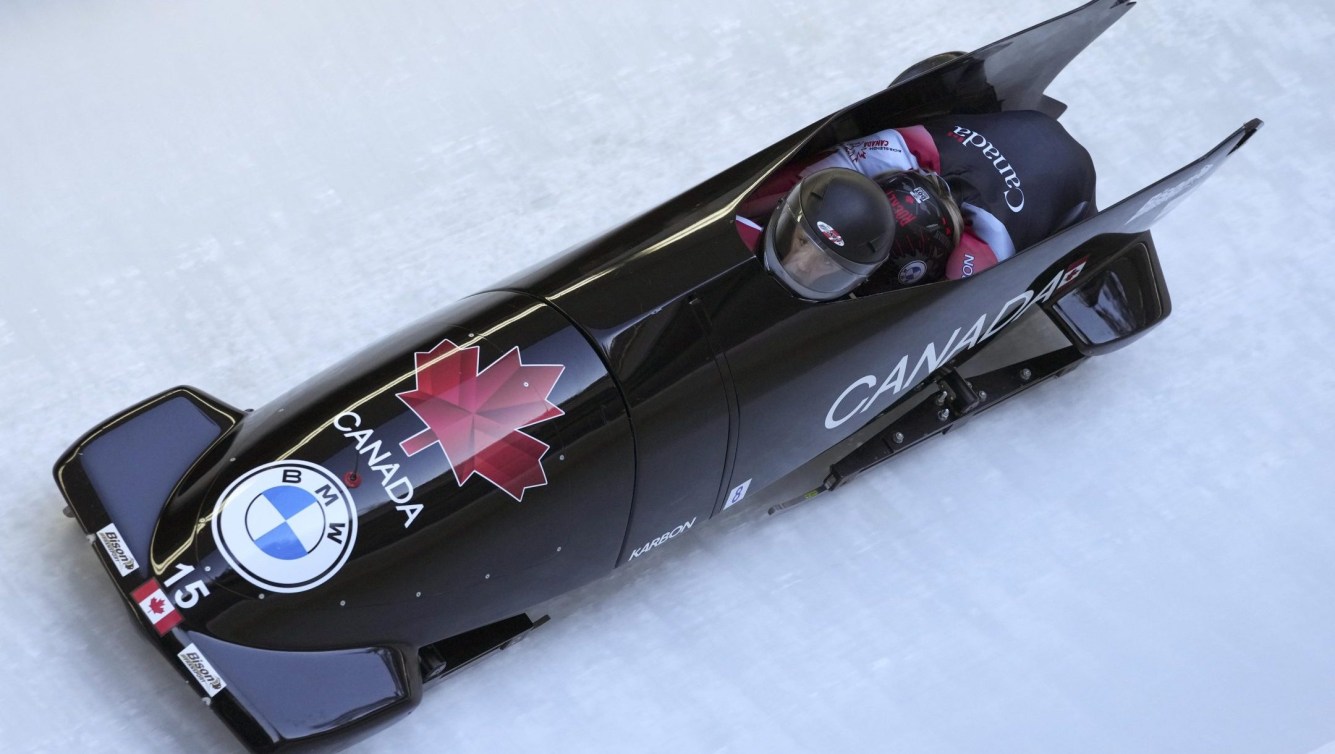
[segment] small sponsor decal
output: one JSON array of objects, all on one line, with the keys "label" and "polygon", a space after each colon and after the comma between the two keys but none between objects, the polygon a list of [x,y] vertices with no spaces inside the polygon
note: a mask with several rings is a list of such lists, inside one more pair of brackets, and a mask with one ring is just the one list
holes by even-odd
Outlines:
[{"label": "small sponsor decal", "polygon": [[724,505],[724,510],[740,502],[746,495],[752,480],[748,479],[733,489]]},{"label": "small sponsor decal", "polygon": [[901,227],[908,227],[916,222],[916,216],[905,208],[901,202],[897,193],[891,193],[886,196],[890,201],[893,213],[896,219],[897,224]]},{"label": "small sponsor decal", "polygon": [[226,688],[226,683],[195,644],[191,643],[178,653],[178,657],[182,663],[199,684],[206,694],[211,698],[215,696]]},{"label": "small sponsor decal", "polygon": [[159,636],[163,636],[181,622],[181,615],[169,599],[156,579],[150,579],[130,594],[143,613],[150,621]]},{"label": "small sponsor decal", "polygon": [[906,264],[899,270],[897,278],[901,285],[911,285],[921,280],[927,271],[927,266],[922,260],[913,260]]},{"label": "small sponsor decal", "polygon": [[976,260],[974,256],[967,253],[963,255],[963,259],[961,265],[961,278],[966,278],[972,276],[975,270],[975,264]]},{"label": "small sponsor decal", "polygon": [[692,517],[692,519],[670,530],[646,543],[642,546],[633,550],[632,554],[628,561],[645,554],[656,547],[680,535],[691,528],[697,519]]},{"label": "small sponsor decal", "polygon": [[114,523],[112,523],[97,531],[96,535],[103,548],[115,565],[121,576],[125,576],[137,570],[139,566]]},{"label": "small sponsor decal", "polygon": [[1086,256],[1068,266],[1058,286],[1058,290],[1064,289],[1076,280],[1086,267],[1089,258]]},{"label": "small sponsor decal", "polygon": [[248,471],[232,482],[218,499],[212,515],[212,531],[219,550],[237,573],[254,585],[269,591],[290,593],[313,589],[334,576],[349,558],[357,537],[358,519],[354,501],[340,478],[323,467],[303,461],[285,461],[266,464]]},{"label": "small sponsor decal", "polygon": [[817,221],[817,227],[826,238],[839,247],[843,247],[845,243],[841,235],[830,225],[823,221]]},{"label": "small sponsor decal", "polygon": [[1168,212],[1179,202],[1187,196],[1201,181],[1208,176],[1214,167],[1214,163],[1207,163],[1188,178],[1159,192],[1147,200],[1142,206],[1124,225],[1130,225],[1145,215],[1167,205],[1161,214]]},{"label": "small sponsor decal", "polygon": [[891,145],[890,141],[886,139],[869,140],[850,142],[840,145],[847,158],[854,163],[860,162],[866,158],[869,152],[886,151],[902,154],[902,150]]},{"label": "small sponsor decal", "polygon": [[520,502],[526,490],[548,484],[541,460],[550,446],[519,430],[565,414],[549,398],[565,367],[557,364],[525,364],[517,346],[486,367],[479,370],[479,346],[460,347],[446,338],[429,351],[415,353],[416,389],[396,394],[427,427],[399,444],[408,457],[438,446],[445,455],[459,486],[477,474]]}]

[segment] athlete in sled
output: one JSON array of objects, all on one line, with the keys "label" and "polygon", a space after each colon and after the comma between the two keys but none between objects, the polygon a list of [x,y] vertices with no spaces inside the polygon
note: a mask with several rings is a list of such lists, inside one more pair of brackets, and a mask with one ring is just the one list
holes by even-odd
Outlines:
[{"label": "athlete in sled", "polygon": [[913,126],[889,129],[843,144],[809,165],[787,165],[741,206],[736,222],[739,233],[750,248],[761,246],[766,267],[800,295],[813,300],[832,300],[853,291],[869,278],[883,288],[965,278],[989,268],[1066,226],[1095,215],[1095,170],[1087,151],[1053,118],[1036,111],[1005,112],[952,116]]},{"label": "athlete in sled", "polygon": [[[810,275],[801,291],[792,238],[824,239],[858,265],[853,245],[881,236],[827,222],[816,209],[784,202],[770,228],[776,249],[769,267],[738,235],[735,218],[789,167],[830,159],[839,145],[911,125],[989,135],[996,118],[1057,117],[1063,108],[1042,93],[1059,71],[1131,6],[1123,0],[1098,0],[1023,33],[934,65],[797,133],[608,233],[411,325],[250,413],[188,386],[169,390],[109,418],[80,438],[56,463],[55,477],[75,517],[144,634],[246,745],[264,751],[324,743],[329,736],[366,731],[413,708],[424,686],[515,640],[545,619],[529,617],[543,602],[644,557],[743,499],[801,500],[838,487],[866,469],[1094,356],[1126,345],[1165,319],[1170,307],[1149,227],[1219,167],[1260,125],[1251,121],[1197,161],[1096,215],[1073,199],[1041,207],[1054,217],[1032,236],[1004,219],[1009,173],[974,196],[957,182],[962,234],[999,248],[969,204],[996,216],[1019,253],[988,270],[928,285],[900,285],[907,261],[887,284],[857,286],[857,274],[831,286]],[[1048,323],[1055,339],[1038,352],[1013,349],[1014,322]],[[845,169],[812,172],[866,181],[848,196],[890,201],[867,176]],[[1048,185],[1015,168],[1027,214]],[[936,142],[946,183],[952,180],[947,142]],[[934,166],[920,150],[917,168]]]}]

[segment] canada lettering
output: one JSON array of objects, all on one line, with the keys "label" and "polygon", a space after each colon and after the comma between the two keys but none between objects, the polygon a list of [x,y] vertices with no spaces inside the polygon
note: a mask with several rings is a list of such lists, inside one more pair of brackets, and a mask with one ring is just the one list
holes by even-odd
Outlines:
[{"label": "canada lettering", "polygon": [[1014,213],[1022,212],[1025,204],[1025,198],[1018,175],[1003,154],[985,137],[979,133],[966,128],[957,126],[954,130],[954,134],[964,146],[975,147],[980,149],[984,158],[989,160],[1002,178],[1007,189],[1003,195],[1007,207]]},{"label": "canada lettering", "polygon": [[1077,265],[1056,275],[1037,295],[1030,289],[1006,302],[990,322],[987,314],[982,315],[960,336],[964,326],[957,327],[939,350],[935,341],[926,344],[911,371],[909,355],[904,353],[883,381],[872,375],[864,376],[847,386],[828,409],[824,424],[827,429],[835,429],[857,415],[872,409],[883,395],[888,394],[892,397],[915,384],[919,375],[927,377],[960,353],[989,339],[1006,326],[1015,321],[1034,305],[1050,299],[1054,292],[1073,281],[1084,270],[1084,259]]},{"label": "canada lettering", "polygon": [[852,162],[856,163],[866,158],[868,151],[879,150],[902,153],[902,150],[892,146],[889,140],[881,139],[861,142],[855,142],[843,145],[843,149],[847,158]]},{"label": "canada lettering", "polygon": [[369,471],[381,474],[380,484],[397,509],[406,515],[405,528],[409,527],[423,508],[421,503],[412,503],[414,489],[411,480],[401,474],[400,464],[392,462],[392,452],[383,449],[382,442],[374,437],[374,429],[360,429],[362,420],[359,414],[349,411],[341,414],[334,419],[333,426],[347,438],[355,440],[358,453],[367,457]]}]

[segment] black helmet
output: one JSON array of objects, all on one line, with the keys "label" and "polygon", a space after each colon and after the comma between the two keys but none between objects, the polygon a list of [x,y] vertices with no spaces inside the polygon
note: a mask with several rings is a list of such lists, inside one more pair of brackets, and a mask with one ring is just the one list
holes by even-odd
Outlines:
[{"label": "black helmet", "polygon": [[832,167],[806,176],[792,188],[769,222],[765,235],[764,262],[767,269],[798,295],[811,300],[826,301],[842,297],[858,286],[886,260],[895,234],[895,220],[885,193],[870,179],[852,170]]},{"label": "black helmet", "polygon": [[898,284],[906,286],[939,280],[943,277],[949,256],[959,242],[962,224],[960,211],[944,181],[938,175],[919,171],[900,171],[877,176],[877,182],[889,200],[897,228],[895,239],[890,252],[891,273]]}]

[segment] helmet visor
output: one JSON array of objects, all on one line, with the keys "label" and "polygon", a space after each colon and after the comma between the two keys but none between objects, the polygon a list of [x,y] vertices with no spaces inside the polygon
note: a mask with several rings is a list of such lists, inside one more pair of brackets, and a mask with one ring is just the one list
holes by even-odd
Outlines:
[{"label": "helmet visor", "polygon": [[803,220],[795,192],[781,205],[765,236],[765,260],[767,268],[799,296],[818,301],[833,300],[849,293],[866,279],[866,272],[849,270],[829,247],[832,242],[824,236],[812,234]]}]

